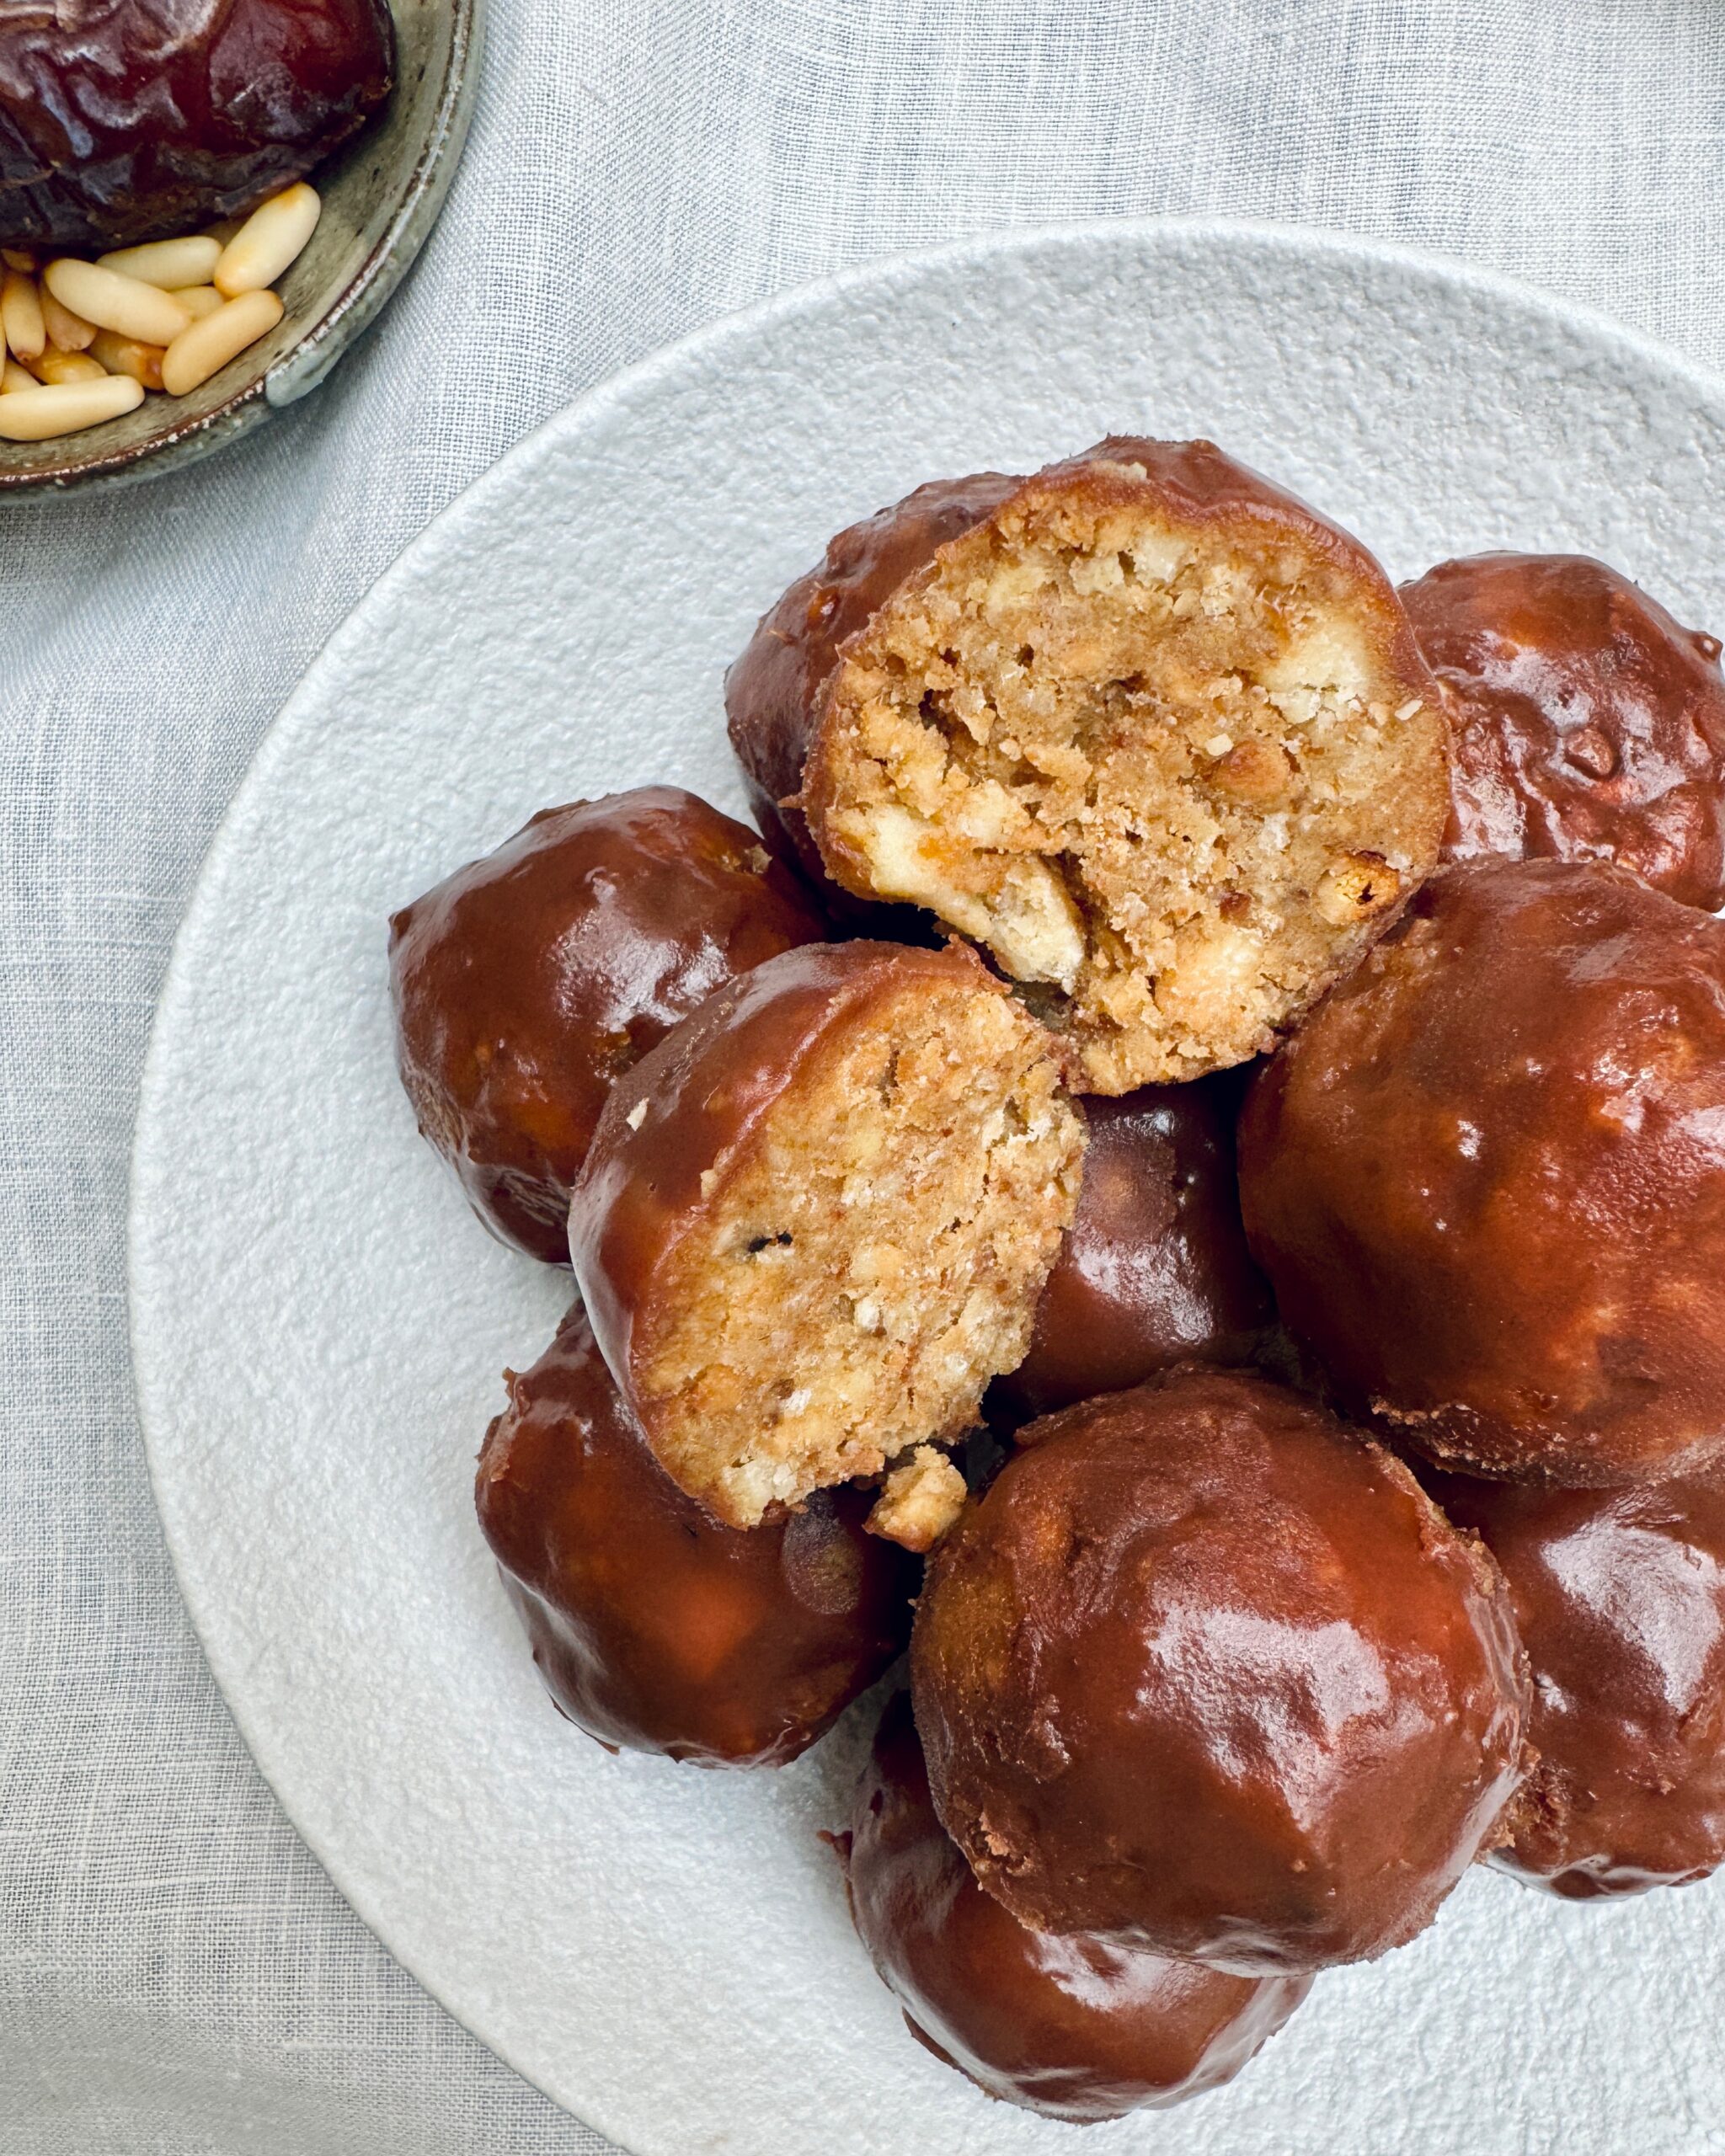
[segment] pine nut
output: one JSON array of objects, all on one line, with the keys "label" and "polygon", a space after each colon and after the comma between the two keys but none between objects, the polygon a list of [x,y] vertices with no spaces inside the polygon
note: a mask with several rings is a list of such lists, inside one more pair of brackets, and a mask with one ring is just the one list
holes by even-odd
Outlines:
[{"label": "pine nut", "polygon": [[105,379],[109,371],[88,352],[65,352],[51,344],[32,365],[35,379],[41,383],[54,385],[84,381]]},{"label": "pine nut", "polygon": [[191,324],[168,345],[162,362],[163,385],[172,395],[183,396],[202,383],[238,355],[274,328],[283,318],[283,303],[273,291],[248,291],[232,299],[218,312]]},{"label": "pine nut", "polygon": [[43,275],[49,288],[65,307],[99,327],[142,342],[167,345],[190,323],[187,312],[167,292],[109,269],[64,256],[51,263]]},{"label": "pine nut", "polygon": [[43,440],[99,424],[136,408],[144,400],[142,387],[129,378],[109,376],[100,380],[42,387],[0,393],[0,439],[18,441]]},{"label": "pine nut", "polygon": [[311,185],[301,181],[264,204],[248,218],[223,250],[211,278],[217,289],[229,298],[272,286],[297,257],[310,239],[321,216],[321,200]]},{"label": "pine nut", "polygon": [[93,262],[65,255],[37,270],[41,258],[30,248],[0,247],[0,440],[38,440],[77,431],[136,408],[147,390],[168,390],[180,397],[196,388],[283,320],[283,302],[270,286],[301,253],[320,221],[322,204],[315,190],[302,182],[266,201],[247,219],[215,225],[201,233],[108,251]]},{"label": "pine nut", "polygon": [[132,378],[147,389],[163,389],[162,367],[163,347],[121,337],[109,330],[99,331],[91,348],[92,355],[109,374]]},{"label": "pine nut", "polygon": [[151,243],[112,251],[97,258],[98,264],[163,290],[203,284],[211,279],[222,253],[222,243],[207,236],[190,235],[183,237]]},{"label": "pine nut", "polygon": [[36,286],[30,275],[13,269],[8,269],[0,280],[0,329],[3,329],[4,343],[19,360],[27,361],[37,358],[45,348],[47,338]]},{"label": "pine nut", "polygon": [[96,333],[95,326],[68,310],[43,286],[39,287],[39,297],[49,341],[64,353],[87,351]]}]

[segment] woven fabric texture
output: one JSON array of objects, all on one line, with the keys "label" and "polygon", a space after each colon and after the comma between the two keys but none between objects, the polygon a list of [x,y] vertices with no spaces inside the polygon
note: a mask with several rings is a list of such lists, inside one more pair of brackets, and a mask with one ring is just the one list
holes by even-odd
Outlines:
[{"label": "woven fabric texture", "polygon": [[264,728],[312,655],[377,574],[464,484],[574,393],[703,320],[840,265],[993,227],[1107,215],[1214,212],[1338,227],[1446,251],[1595,305],[1712,364],[1725,361],[1725,16],[1718,0],[496,0],[480,108],[463,168],[425,257],[378,329],[320,394],[250,446],[174,478],[109,499],[0,508],[0,2150],[10,2156],[564,2156],[606,2146],[512,2075],[419,1990],[340,1902],[259,1780],[207,1674],[174,1586],[142,1464],[128,1369],[122,1233],[135,1094],[153,1000],[200,858]]}]

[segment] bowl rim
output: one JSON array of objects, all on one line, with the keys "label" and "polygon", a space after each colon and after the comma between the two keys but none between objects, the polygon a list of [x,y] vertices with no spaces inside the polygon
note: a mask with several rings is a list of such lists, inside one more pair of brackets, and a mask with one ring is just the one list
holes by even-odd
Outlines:
[{"label": "bowl rim", "polygon": [[241,385],[214,408],[137,442],[78,453],[79,434],[63,437],[68,452],[61,462],[29,470],[0,468],[0,496],[45,492],[51,495],[114,489],[179,470],[244,436],[321,385],[335,365],[375,319],[406,275],[436,221],[463,150],[477,99],[489,0],[447,0],[451,34],[429,127],[392,214],[355,273],[295,344],[266,370]]}]

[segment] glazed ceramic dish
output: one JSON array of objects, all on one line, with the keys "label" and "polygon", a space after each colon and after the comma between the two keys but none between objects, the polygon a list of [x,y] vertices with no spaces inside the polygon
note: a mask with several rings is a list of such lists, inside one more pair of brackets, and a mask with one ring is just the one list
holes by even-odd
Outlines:
[{"label": "glazed ceramic dish", "polygon": [[[741,807],[723,729],[721,677],[760,613],[836,529],[937,472],[1029,468],[1114,431],[1209,435],[1356,531],[1398,578],[1487,547],[1594,551],[1640,579],[1687,621],[1725,622],[1724,389],[1610,325],[1445,264],[1306,234],[1218,225],[1119,225],[1012,236],[868,269],[716,327],[601,387],[518,449],[426,532],[338,635],[276,723],[210,856],[165,987],[144,1086],[134,1174],[131,1279],[140,1401],[158,1498],[190,1610],[241,1727],[300,1831],[392,1951],[480,2036],[559,2101],[639,2156],[988,2156],[1073,2147],[1070,2130],[991,2102],[912,2042],[849,1927],[837,1866],[819,1832],[843,1823],[872,1707],[782,1772],[720,1774],[602,1750],[559,1719],[542,1692],[472,1516],[472,1464],[508,1365],[525,1369],[552,1337],[568,1282],[486,1239],[414,1125],[393,1072],[384,947],[387,913],[547,805],[655,779]],[[1084,2148],[1247,2156],[1493,2156],[1567,2145],[1674,2156],[1710,2143],[1725,2096],[1714,2000],[1725,1979],[1725,1886],[1705,1884],[1616,1907],[1570,1905],[1476,1871],[1413,1947],[1330,1975],[1238,2082],[1183,2108],[1097,2128]]]},{"label": "glazed ceramic dish", "polygon": [[390,0],[398,35],[397,87],[379,121],[310,176],[323,199],[323,215],[311,242],[280,283],[286,312],[279,326],[184,398],[151,397],[130,414],[80,433],[31,444],[0,443],[0,492],[120,484],[179,468],[235,440],[315,388],[379,312],[409,267],[436,220],[460,157],[478,88],[486,0]]}]

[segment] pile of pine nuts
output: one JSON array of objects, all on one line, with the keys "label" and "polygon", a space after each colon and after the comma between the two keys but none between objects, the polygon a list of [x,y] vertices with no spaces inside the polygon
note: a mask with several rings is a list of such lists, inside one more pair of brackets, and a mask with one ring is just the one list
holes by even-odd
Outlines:
[{"label": "pile of pine nuts", "polygon": [[0,248],[0,440],[37,441],[71,434],[131,412],[150,390],[184,397],[277,325],[285,308],[273,286],[308,243],[322,211],[317,192],[303,181],[272,197],[236,227],[121,248],[92,262],[64,256],[40,264],[29,250]]}]

